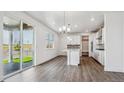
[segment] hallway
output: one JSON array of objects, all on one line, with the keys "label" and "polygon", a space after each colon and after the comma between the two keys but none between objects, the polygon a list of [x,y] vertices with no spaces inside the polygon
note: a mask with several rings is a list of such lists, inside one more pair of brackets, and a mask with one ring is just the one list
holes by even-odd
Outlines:
[{"label": "hallway", "polygon": [[25,71],[15,75],[5,80],[5,82],[36,82],[40,81],[38,82],[107,82],[124,82],[124,73],[108,72],[104,72],[103,70],[103,66],[102,66],[93,59],[88,57],[83,57],[81,58],[81,62],[80,66],[67,66],[66,63],[67,59],[68,58],[60,56],[62,57],[57,57],[50,61],[42,64],[36,67],[34,67]]}]

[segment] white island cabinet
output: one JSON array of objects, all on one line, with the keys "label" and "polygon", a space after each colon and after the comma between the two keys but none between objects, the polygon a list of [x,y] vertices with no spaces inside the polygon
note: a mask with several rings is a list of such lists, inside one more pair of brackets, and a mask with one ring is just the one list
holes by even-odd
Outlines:
[{"label": "white island cabinet", "polygon": [[68,45],[67,48],[67,65],[76,65],[80,64],[80,45]]}]

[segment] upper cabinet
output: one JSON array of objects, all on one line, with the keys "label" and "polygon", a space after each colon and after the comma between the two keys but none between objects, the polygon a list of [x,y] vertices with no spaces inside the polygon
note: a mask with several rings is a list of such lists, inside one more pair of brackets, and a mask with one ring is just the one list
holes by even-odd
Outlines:
[{"label": "upper cabinet", "polygon": [[104,29],[102,28],[100,28],[98,32],[96,34],[96,49],[99,50],[104,50]]}]

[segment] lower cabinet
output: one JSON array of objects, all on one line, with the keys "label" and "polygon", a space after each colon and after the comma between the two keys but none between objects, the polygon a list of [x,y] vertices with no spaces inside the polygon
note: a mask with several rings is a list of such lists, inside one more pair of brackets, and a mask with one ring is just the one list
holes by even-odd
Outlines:
[{"label": "lower cabinet", "polygon": [[104,64],[104,51],[99,51],[99,60],[98,60],[103,66]]},{"label": "lower cabinet", "polygon": [[104,51],[98,50],[94,53],[94,56],[93,56],[100,64],[104,65]]}]

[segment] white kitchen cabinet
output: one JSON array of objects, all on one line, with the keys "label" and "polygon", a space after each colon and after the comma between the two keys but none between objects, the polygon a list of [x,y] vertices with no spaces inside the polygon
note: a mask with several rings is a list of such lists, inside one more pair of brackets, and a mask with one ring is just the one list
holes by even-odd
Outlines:
[{"label": "white kitchen cabinet", "polygon": [[103,66],[104,64],[104,51],[99,51],[98,59],[98,63],[99,61]]},{"label": "white kitchen cabinet", "polygon": [[104,65],[104,51],[102,50],[96,50],[95,54],[94,52],[94,57],[92,58],[95,58],[100,64]]},{"label": "white kitchen cabinet", "polygon": [[67,48],[67,65],[78,65],[80,62],[80,48],[73,48],[73,46],[69,47],[71,48]]},{"label": "white kitchen cabinet", "polygon": [[[104,65],[104,28],[100,28],[102,29],[98,29],[100,30],[95,33],[92,33],[90,36],[90,44],[89,42],[90,46],[90,56],[91,56],[101,64]],[[93,42],[93,51],[91,51],[91,42]]]}]

